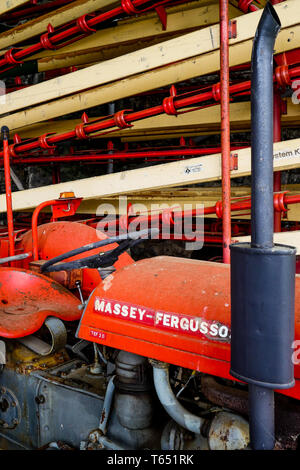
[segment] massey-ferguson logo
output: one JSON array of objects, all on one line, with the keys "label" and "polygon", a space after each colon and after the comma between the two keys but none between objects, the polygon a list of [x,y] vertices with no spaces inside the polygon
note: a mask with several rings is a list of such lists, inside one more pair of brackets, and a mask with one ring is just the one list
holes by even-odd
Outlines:
[{"label": "massey-ferguson logo", "polygon": [[213,340],[226,342],[230,343],[230,330],[227,326],[216,321],[208,320],[198,317],[156,310],[141,306],[119,301],[105,299],[96,297],[94,303],[94,311],[103,315],[107,315],[117,318],[131,321],[154,327],[158,329],[174,331],[194,336],[203,337]]}]

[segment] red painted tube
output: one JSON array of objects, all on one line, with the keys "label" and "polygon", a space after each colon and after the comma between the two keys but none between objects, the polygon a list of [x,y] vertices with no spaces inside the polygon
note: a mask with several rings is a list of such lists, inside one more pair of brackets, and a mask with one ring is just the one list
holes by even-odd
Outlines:
[{"label": "red painted tube", "polygon": [[229,109],[230,105],[229,82],[229,25],[228,0],[220,0],[219,6],[220,14],[220,74],[221,96],[221,130],[222,176],[222,195],[223,217],[223,262],[227,264],[230,263],[230,251],[229,247],[231,242],[231,221],[230,198],[231,179],[230,178],[230,120]]},{"label": "red painted tube", "polygon": [[107,21],[124,15],[136,15],[170,2],[170,0],[161,0],[148,7],[143,10],[138,10],[137,7],[140,7],[149,2],[149,0],[121,0],[121,6],[100,14],[96,15],[91,14],[82,16],[70,24],[63,26],[67,29],[59,28],[57,32],[49,30],[41,35],[39,42],[18,51],[13,48],[7,51],[4,56],[0,61],[0,68],[7,66],[2,72],[6,71],[22,63],[23,59],[31,56],[45,49],[55,49],[77,41],[83,37],[96,31],[93,27]]},{"label": "red painted tube", "polygon": [[[195,156],[199,156],[219,153],[222,149],[219,147],[211,147],[209,148],[197,148],[161,150],[150,150],[126,152],[115,152],[112,154],[97,154],[83,155],[45,156],[17,157],[12,160],[14,164],[30,164],[53,163],[86,162],[90,162],[105,161],[109,159],[126,160],[124,159],[157,158],[171,156],[169,157]],[[246,146],[232,146],[232,150],[238,150]],[[0,166],[3,165],[3,161],[0,161]]]},{"label": "red painted tube", "polygon": [[10,169],[10,153],[8,141],[8,136],[9,132],[7,127],[2,127],[3,145],[4,174],[5,176],[6,199],[7,219],[8,227],[9,249],[9,255],[13,256],[15,252],[14,245],[14,226],[13,221],[12,198],[11,180]]},{"label": "red painted tube", "polygon": [[53,200],[49,200],[51,201],[46,201],[38,205],[34,211],[32,217],[32,246],[33,260],[36,261],[39,259],[38,250],[38,231],[37,227],[38,217],[42,209],[46,207],[55,205],[60,204],[61,204],[61,201]]},{"label": "red painted tube", "polygon": [[[219,84],[211,86],[209,90],[203,93],[198,93],[194,92],[176,96],[171,96],[163,100],[163,104],[150,108],[130,113],[125,110],[116,112],[112,117],[104,118],[98,121],[84,124],[80,124],[73,130],[60,134],[45,136],[41,136],[35,140],[26,141],[10,146],[12,156],[16,159],[21,153],[29,152],[33,150],[49,148],[49,146],[55,147],[56,143],[78,138],[79,139],[86,139],[90,134],[94,134],[99,131],[103,131],[112,128],[121,129],[127,127],[131,127],[130,124],[136,121],[166,113],[176,115],[179,109],[195,106],[207,101],[219,99],[216,92]],[[239,94],[250,90],[251,84],[250,80],[245,82],[234,84],[229,87],[230,96],[238,96]],[[287,71],[289,75],[290,79],[295,78],[300,76],[300,67],[294,67]],[[188,112],[193,111],[198,108],[192,108],[182,112]],[[3,152],[0,152],[0,157],[3,157]],[[274,74],[274,82],[277,77]]]},{"label": "red painted tube", "polygon": [[[172,226],[177,223],[176,219],[179,215],[179,222],[181,219],[182,213],[175,210],[171,210],[169,209],[157,214],[138,216],[138,220],[142,225],[144,222],[153,223],[156,221],[163,221],[168,222]],[[300,203],[300,195],[288,195],[284,192],[279,195],[274,194],[274,209],[279,212],[287,210],[287,206],[290,204],[295,204]],[[222,201],[218,201],[215,205],[204,208],[203,212],[194,209],[184,211],[184,216],[193,216],[193,217],[205,215],[212,215],[216,214],[218,218],[222,219]],[[116,220],[107,221],[102,223],[101,221],[96,224],[97,228],[99,229],[119,227],[125,230],[132,221],[136,218],[135,216],[125,215]],[[249,197],[240,198],[236,201],[231,203],[230,208],[231,212],[237,212],[251,209],[251,198]]]}]

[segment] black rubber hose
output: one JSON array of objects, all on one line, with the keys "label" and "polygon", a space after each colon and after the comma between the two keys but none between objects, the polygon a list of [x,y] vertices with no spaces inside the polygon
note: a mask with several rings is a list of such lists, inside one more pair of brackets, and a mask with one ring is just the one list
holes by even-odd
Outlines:
[{"label": "black rubber hose", "polygon": [[253,46],[251,66],[252,70],[251,87],[251,108],[252,130],[251,142],[252,152],[252,177],[251,246],[258,248],[269,248],[273,246],[273,221],[274,217],[273,198],[273,54],[275,41],[281,25],[280,21],[275,10],[269,2],[263,12],[256,33]]}]

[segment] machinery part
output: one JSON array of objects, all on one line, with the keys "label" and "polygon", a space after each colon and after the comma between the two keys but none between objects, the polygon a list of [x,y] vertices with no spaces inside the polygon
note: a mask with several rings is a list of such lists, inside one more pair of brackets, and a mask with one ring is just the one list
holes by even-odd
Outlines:
[{"label": "machinery part", "polygon": [[161,441],[161,450],[184,450],[184,429],[178,425],[172,420],[170,420],[165,427],[162,434]]},{"label": "machinery part", "polygon": [[296,249],[281,245],[273,245],[273,65],[273,51],[275,40],[280,28],[280,21],[273,7],[268,3],[261,17],[255,37],[252,56],[252,83],[251,100],[252,122],[252,194],[251,245],[246,243],[231,245],[231,325],[232,329],[231,344],[231,375],[249,384],[250,426],[251,446],[255,449],[273,449],[275,441],[274,432],[274,389],[289,388],[294,386],[294,379],[291,349],[294,336],[295,257]]},{"label": "machinery part", "polygon": [[14,393],[8,388],[2,386],[0,389],[0,429],[2,428],[9,429],[13,429],[20,423],[21,419],[21,412],[20,408],[19,403]]},{"label": "machinery part", "polygon": [[[0,275],[1,292],[0,299],[0,336],[7,338],[21,338],[32,334],[41,328],[47,317],[51,316],[60,318],[65,321],[74,321],[79,319],[81,314],[78,308],[79,301],[72,293],[56,282],[43,275],[20,269],[4,268],[0,268]],[[49,320],[49,321],[53,326],[54,320]]]},{"label": "machinery part", "polygon": [[49,317],[45,320],[44,324],[47,328],[51,336],[52,341],[50,345],[46,343],[38,338],[30,335],[24,338],[19,339],[19,342],[34,352],[42,356],[46,356],[61,350],[66,346],[67,338],[67,332],[65,326],[61,320],[57,318],[53,317]]},{"label": "machinery part", "polygon": [[[161,256],[138,261],[119,270],[112,276],[98,285],[90,296],[80,321],[76,337],[111,347],[116,347],[139,355],[142,351],[144,356],[208,374],[232,380],[230,373],[230,266],[220,263]],[[296,290],[295,341],[300,339],[300,276],[296,275]],[[296,383],[294,388],[277,390],[281,393],[300,399],[300,364],[296,363],[295,368]],[[195,288],[201,278],[201,287]]]},{"label": "machinery part", "polygon": [[[275,394],[275,419],[276,441],[276,446],[279,441],[284,448],[291,448],[295,450],[297,445],[297,440],[300,433],[300,402],[279,394]],[[224,407],[244,416],[248,416],[249,412],[248,407],[248,390],[224,384],[218,382],[214,377],[206,375],[201,377],[201,391],[208,401],[220,407]]]},{"label": "machinery part", "polygon": [[201,429],[205,421],[205,420],[191,413],[182,406],[176,398],[170,385],[169,378],[169,365],[161,362],[151,361],[153,368],[154,385],[159,399],[166,412],[174,421],[182,427],[194,433],[199,434],[201,433]]},{"label": "machinery part", "polygon": [[150,390],[152,383],[151,385],[148,372],[149,366],[148,362],[145,357],[128,352],[124,351],[120,351],[117,357],[116,362],[116,385],[118,390],[133,392],[137,391],[141,392]]},{"label": "machinery part", "polygon": [[110,379],[108,383],[105,395],[99,426],[99,430],[100,430],[102,435],[105,435],[107,431],[107,426],[113,400],[115,389],[114,381],[115,379],[115,375],[110,378]]},{"label": "machinery part", "polygon": [[134,431],[143,430],[149,430],[151,426],[154,412],[153,398],[150,392],[150,368],[147,358],[124,351],[120,351],[116,361],[116,381],[115,381],[117,392],[116,391],[115,402],[116,414],[121,425],[126,428]]},{"label": "machinery part", "polygon": [[241,450],[246,448],[249,444],[249,424],[245,419],[232,413],[224,412],[217,413],[212,422],[209,431],[209,437],[208,435],[209,446],[211,450]]},{"label": "machinery part", "polygon": [[80,450],[100,450],[104,449],[111,450],[118,450],[116,451],[125,450],[131,450],[129,449],[124,447],[114,441],[113,441],[105,436],[103,436],[99,430],[95,430],[90,433],[89,437],[89,441],[85,443],[81,443]]},{"label": "machinery part", "polygon": [[1,133],[3,142],[3,149],[4,171],[5,181],[6,203],[7,221],[8,227],[9,249],[9,255],[14,257],[15,251],[15,245],[14,224],[13,220],[12,199],[11,177],[10,168],[10,153],[8,139],[9,141],[9,130],[7,126],[3,126],[1,129]]},{"label": "machinery part", "polygon": [[[42,267],[42,272],[51,272],[64,270],[68,271],[69,270],[84,268],[90,268],[109,267],[117,261],[119,256],[136,242],[142,240],[142,236],[154,235],[158,233],[158,229],[153,229],[151,230],[142,230],[137,232],[133,232],[102,240],[73,250],[58,256],[44,263]],[[121,242],[119,246],[107,252],[80,259],[76,261],[72,261],[65,263],[61,263],[56,266],[52,266],[60,261],[67,259],[82,253],[114,243],[118,243]]]},{"label": "machinery part", "polygon": [[253,182],[252,187],[252,216],[251,221],[252,247],[272,248],[273,244],[273,53],[275,41],[281,27],[281,23],[273,6],[268,2],[259,23],[254,41],[252,54],[251,111],[252,141],[251,139],[252,157],[251,165]]},{"label": "machinery part", "polygon": [[[197,416],[184,409],[175,396],[170,386],[168,374],[168,364],[151,361],[154,373],[154,384],[159,400],[166,411],[173,420],[178,424],[185,429],[199,435],[207,423],[207,420]],[[208,437],[209,448],[212,450],[236,450],[245,449],[249,443],[249,425],[245,419],[231,413],[221,412],[216,414],[211,423],[209,428]],[[183,446],[183,435],[177,434],[179,440],[177,444],[181,449]],[[165,435],[161,437],[165,440]]]},{"label": "machinery part", "polygon": [[31,256],[31,253],[23,253],[21,254],[15,255],[3,258],[0,259],[0,264],[4,264],[9,263],[13,261],[18,261],[26,259],[30,256]]},{"label": "machinery part", "polygon": [[6,364],[6,345],[4,341],[0,340],[0,365],[2,366]]},{"label": "machinery part", "polygon": [[[102,231],[79,222],[62,221],[43,224],[38,226],[38,238],[39,256],[41,260],[48,260],[60,255],[67,251],[73,250],[84,245],[108,238]],[[81,287],[84,298],[88,297],[92,291],[99,283],[99,274],[97,270],[93,269],[85,269],[80,272],[82,279]],[[20,252],[28,252],[33,251],[32,234],[31,230],[20,236],[16,244],[16,248]],[[128,253],[123,253],[115,264],[117,270],[133,262]],[[30,263],[26,260],[22,262],[22,267],[28,269]],[[94,250],[90,254],[96,254],[98,250]],[[108,249],[104,246],[103,251]],[[78,255],[78,259],[83,255]]]}]

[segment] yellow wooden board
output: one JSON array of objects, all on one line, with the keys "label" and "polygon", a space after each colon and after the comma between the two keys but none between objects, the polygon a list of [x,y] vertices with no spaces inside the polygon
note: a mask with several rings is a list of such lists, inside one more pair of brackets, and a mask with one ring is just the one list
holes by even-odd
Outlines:
[{"label": "yellow wooden board", "polygon": [[1,0],[0,5],[0,15],[9,12],[14,9],[23,5],[26,5],[27,2],[27,5],[29,0]]},{"label": "yellow wooden board", "polygon": [[[127,171],[73,181],[21,191],[14,193],[12,198],[14,210],[21,210],[33,208],[43,201],[57,198],[61,192],[74,192],[76,196],[86,199],[93,199],[105,196],[126,194],[148,190],[207,182],[221,179],[221,154],[207,156],[184,160]],[[286,141],[274,143],[274,167],[277,171],[298,168],[300,167],[300,139]],[[249,175],[251,171],[251,148],[237,150],[238,160],[238,169],[231,172],[231,178]],[[4,193],[0,198],[0,212],[6,212],[6,199]]]},{"label": "yellow wooden board", "polygon": [[[103,104],[150,90],[190,79],[198,76],[204,73],[212,73],[218,71],[220,62],[219,53],[219,49],[208,54],[204,54],[177,62],[170,65],[145,72],[101,86],[44,104],[39,105],[26,110],[14,113],[4,118],[0,119],[0,126],[6,125],[13,129],[17,129],[21,127],[50,119],[70,113],[82,110],[86,110],[97,105]],[[279,53],[300,47],[300,24],[281,30],[276,43],[276,53]],[[250,61],[253,41],[249,40],[241,43],[235,44],[230,47],[230,66],[242,64]],[[246,16],[255,15],[252,13]]]},{"label": "yellow wooden board", "polygon": [[[69,22],[81,16],[81,15],[93,12],[99,9],[107,9],[107,7],[116,3],[116,0],[77,0],[73,2],[53,11],[32,20],[26,22],[14,28],[0,34],[0,49],[4,49],[20,43],[44,32],[47,32],[47,27],[50,22],[54,28]],[[17,0],[5,0],[4,4],[12,2],[17,3]],[[1,5],[4,1],[1,0]]]},{"label": "yellow wooden board", "polygon": [[[183,35],[179,38],[172,39],[156,45],[83,69],[6,95],[6,101],[1,108],[1,113],[4,114],[67,95],[99,85],[129,77],[139,73],[153,69],[202,54],[206,55],[219,48],[219,24],[211,27]],[[262,12],[260,10],[237,18],[237,38],[231,39],[230,44],[234,45],[253,38]],[[289,0],[276,6],[277,11],[282,22],[282,32],[285,28],[295,25],[299,22],[298,14],[299,10],[298,0]]]}]

